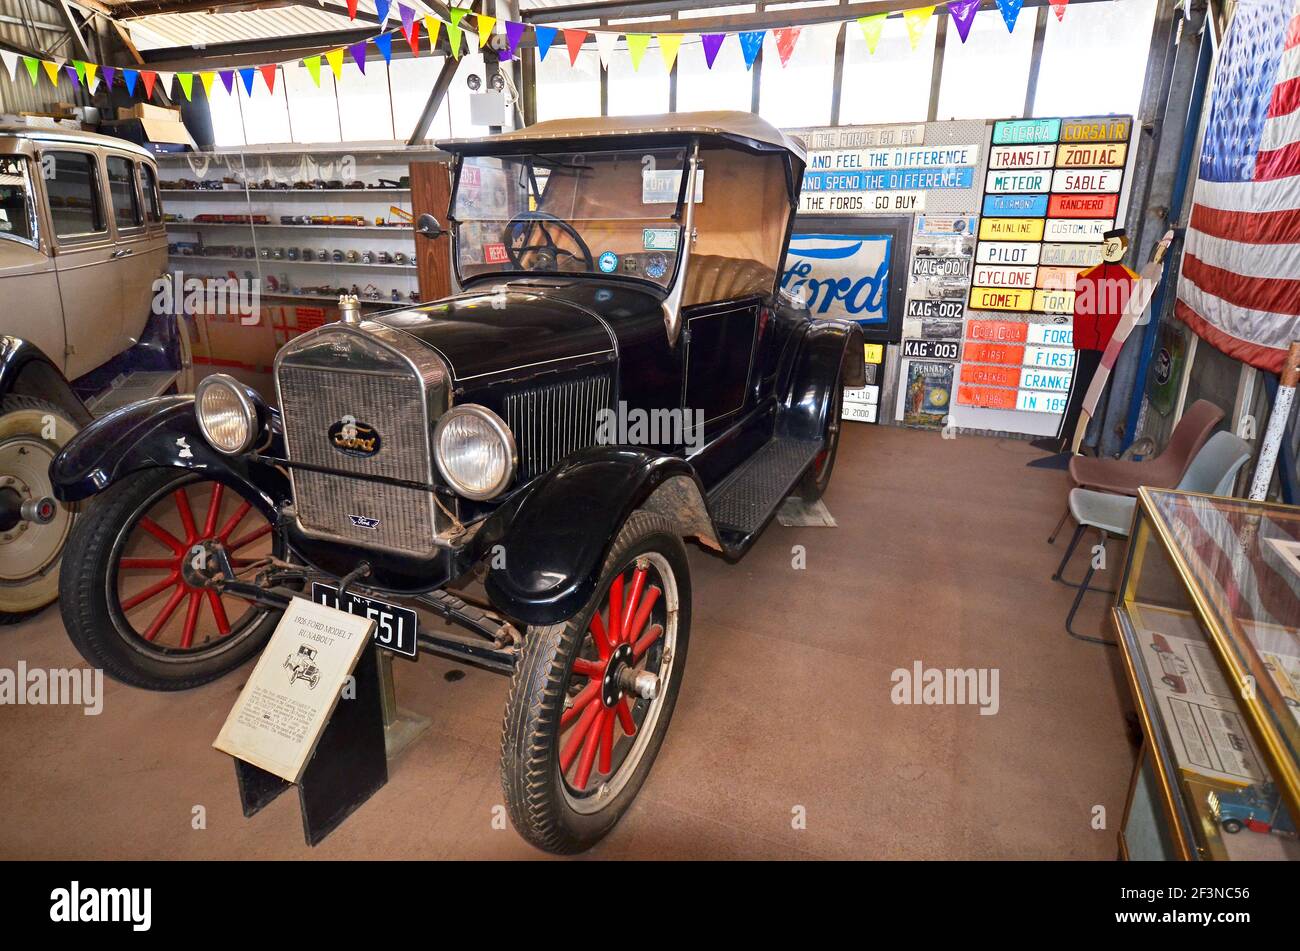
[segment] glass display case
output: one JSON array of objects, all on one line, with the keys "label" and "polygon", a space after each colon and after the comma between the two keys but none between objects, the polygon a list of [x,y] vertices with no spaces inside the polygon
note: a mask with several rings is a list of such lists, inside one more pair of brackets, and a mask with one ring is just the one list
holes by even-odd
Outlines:
[{"label": "glass display case", "polygon": [[1143,736],[1119,839],[1121,857],[1135,859],[1247,860],[1300,858],[1295,819],[1300,813],[1300,507],[1143,488],[1112,618]]}]

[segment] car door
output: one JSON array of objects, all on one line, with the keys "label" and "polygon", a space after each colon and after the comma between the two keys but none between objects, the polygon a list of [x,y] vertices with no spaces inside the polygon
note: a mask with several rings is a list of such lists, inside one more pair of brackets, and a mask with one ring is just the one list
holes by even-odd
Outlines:
[{"label": "car door", "polygon": [[[0,333],[15,335],[34,345],[62,369],[66,346],[65,331],[54,265],[48,253],[48,229],[40,212],[40,192],[31,159],[23,154],[0,154],[0,291],[6,304],[0,324]],[[0,140],[0,148],[7,144]]]},{"label": "car door", "polygon": [[66,375],[73,380],[106,362],[119,352],[122,333],[120,286],[116,268],[119,257],[106,210],[103,171],[96,151],[61,145],[44,149],[40,154],[41,173],[49,207],[55,265],[67,339]]},{"label": "car door", "polygon": [[747,407],[762,299],[756,295],[745,299],[726,301],[697,306],[686,312],[684,334],[686,350],[683,407],[694,427],[703,422],[705,444],[735,421]]},{"label": "car door", "polygon": [[165,246],[165,238],[157,234],[158,229],[147,227],[144,197],[139,190],[140,178],[137,163],[133,158],[109,152],[104,158],[110,212],[116,237],[116,275],[119,286],[119,301],[120,326],[117,349],[119,353],[138,343],[149,317],[155,279],[159,277],[165,261],[158,261],[156,253],[160,240]]}]

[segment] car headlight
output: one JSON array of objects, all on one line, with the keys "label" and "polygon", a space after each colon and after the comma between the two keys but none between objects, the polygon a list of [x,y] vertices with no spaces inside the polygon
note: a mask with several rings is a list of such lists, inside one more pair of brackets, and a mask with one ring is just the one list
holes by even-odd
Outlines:
[{"label": "car headlight", "polygon": [[475,500],[490,499],[504,491],[514,476],[517,461],[515,441],[509,427],[495,413],[479,405],[467,404],[452,408],[439,420],[434,433],[434,456],[439,472],[459,495]]},{"label": "car headlight", "polygon": [[195,397],[196,416],[205,439],[220,452],[232,455],[243,453],[251,447],[259,432],[259,414],[252,395],[248,387],[227,374],[215,374],[202,379],[196,388]]}]

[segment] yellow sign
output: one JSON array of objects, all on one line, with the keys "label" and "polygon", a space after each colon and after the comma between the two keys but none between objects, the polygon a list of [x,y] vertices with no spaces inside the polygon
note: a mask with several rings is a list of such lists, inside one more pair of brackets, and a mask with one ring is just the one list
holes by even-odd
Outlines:
[{"label": "yellow sign", "polygon": [[1059,140],[1066,143],[1079,142],[1094,142],[1127,141],[1130,135],[1131,117],[1115,117],[1094,117],[1066,120],[1062,122]]},{"label": "yellow sign", "polygon": [[864,361],[869,364],[880,364],[883,359],[883,344],[873,343],[864,344]]},{"label": "yellow sign", "polygon": [[980,222],[979,240],[1041,241],[1044,229],[1044,220],[1040,218],[982,218]]},{"label": "yellow sign", "polygon": [[1034,292],[1028,289],[1014,289],[979,287],[971,287],[969,306],[975,309],[1019,311],[1031,310]]},{"label": "yellow sign", "polygon": [[1061,314],[1068,314],[1073,313],[1075,292],[1071,290],[1035,290],[1033,294],[1033,309],[1044,313]]},{"label": "yellow sign", "polygon": [[1124,165],[1128,145],[1121,143],[1113,143],[1095,144],[1062,144],[1058,147],[1057,168],[1086,168],[1107,167],[1118,168]]}]

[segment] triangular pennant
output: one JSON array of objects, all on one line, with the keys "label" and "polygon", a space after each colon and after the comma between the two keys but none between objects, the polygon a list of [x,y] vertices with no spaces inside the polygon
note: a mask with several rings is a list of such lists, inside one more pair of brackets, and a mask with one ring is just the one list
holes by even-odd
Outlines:
[{"label": "triangular pennant", "polygon": [[424,16],[423,20],[429,41],[430,52],[436,52],[437,43],[442,27],[442,21],[430,16]]},{"label": "triangular pennant", "polygon": [[1023,4],[1023,0],[995,0],[1009,32],[1013,32],[1017,20]]},{"label": "triangular pennant", "polygon": [[189,73],[181,72],[176,74],[176,77],[179,82],[186,100],[192,101],[193,74]]},{"label": "triangular pennant", "polygon": [[234,81],[235,75],[233,70],[220,70],[219,75],[228,94],[234,95]]},{"label": "triangular pennant", "polygon": [[1058,22],[1063,21],[1068,0],[1049,0],[1051,6],[1058,19]]},{"label": "triangular pennant", "polygon": [[450,11],[450,21],[447,27],[448,39],[453,56],[459,59],[460,53],[461,28],[460,24],[468,10],[453,7]]},{"label": "triangular pennant", "polygon": [[857,22],[862,31],[863,37],[869,53],[873,55],[879,41],[887,14],[882,14],[860,17]]},{"label": "triangular pennant", "polygon": [[246,92],[251,98],[256,73],[253,67],[245,67],[237,70],[238,74],[246,90]]},{"label": "triangular pennant", "polygon": [[3,62],[4,67],[8,74],[11,82],[16,80],[16,71],[20,55],[15,52],[7,50],[0,50],[0,62]]},{"label": "triangular pennant", "polygon": [[340,48],[334,50],[328,51],[324,54],[328,64],[336,80],[341,79],[341,72],[344,54],[344,50]]},{"label": "triangular pennant", "polygon": [[273,93],[277,75],[278,67],[274,64],[268,64],[257,67],[262,75],[269,92]]},{"label": "triangular pennant", "polygon": [[169,72],[159,71],[157,74],[162,93],[166,96],[172,95],[175,73]]},{"label": "triangular pennant", "polygon": [[935,6],[930,6],[905,10],[902,13],[912,50],[915,50],[920,40],[924,35],[928,24],[934,13]]},{"label": "triangular pennant", "polygon": [[619,34],[615,33],[600,32],[593,35],[602,67],[608,70],[610,59],[614,52]]},{"label": "triangular pennant", "polygon": [[737,34],[741,46],[747,69],[751,68],[761,50],[766,31],[761,29],[756,31],[747,31]]},{"label": "triangular pennant", "polygon": [[136,84],[139,77],[139,71],[128,69],[122,69],[123,82],[129,95],[134,96]]},{"label": "triangular pennant", "polygon": [[551,47],[558,32],[557,28],[542,26],[534,26],[534,31],[540,60],[544,60]]},{"label": "triangular pennant", "polygon": [[157,75],[156,71],[146,70],[141,70],[140,75],[145,91],[145,99],[152,98]]},{"label": "triangular pennant", "polygon": [[946,5],[962,43],[966,42],[976,14],[982,0],[951,0]]},{"label": "triangular pennant", "polygon": [[41,61],[42,66],[51,83],[57,87],[59,80],[59,74],[60,64],[57,62]]},{"label": "triangular pennant", "polygon": [[210,99],[212,87],[216,76],[216,72],[204,71],[199,74],[204,90],[205,96]]},{"label": "triangular pennant", "polygon": [[410,35],[414,29],[415,12],[414,9],[407,5],[399,2],[398,7],[403,32],[407,37],[409,42]]},{"label": "triangular pennant", "polygon": [[514,58],[519,43],[526,29],[526,24],[506,20],[505,25],[506,46],[504,59],[510,60]]},{"label": "triangular pennant", "polygon": [[365,41],[347,46],[348,52],[362,73],[365,73],[366,52],[365,47]]},{"label": "triangular pennant", "polygon": [[787,64],[792,54],[801,30],[799,26],[773,30],[780,60],[783,67]]},{"label": "triangular pennant", "polygon": [[98,67],[95,63],[84,63],[84,72],[87,86],[93,93],[95,85]]},{"label": "triangular pennant", "polygon": [[376,13],[379,19],[381,28],[386,22],[390,13],[391,5],[391,0],[375,0]]},{"label": "triangular pennant", "polygon": [[650,41],[650,34],[628,34],[626,38],[629,52],[634,71],[639,70],[639,66]]},{"label": "triangular pennant", "polygon": [[657,35],[658,43],[666,70],[671,72],[683,39],[683,34],[661,34]]},{"label": "triangular pennant", "polygon": [[352,20],[356,20],[358,0],[346,0],[349,19]]},{"label": "triangular pennant", "polygon": [[385,62],[391,62],[392,44],[392,33],[382,33],[375,36],[373,40],[374,43],[384,57]]},{"label": "triangular pennant", "polygon": [[78,88],[80,85],[80,79],[74,66],[70,65],[64,65],[64,71],[73,83],[74,88]]},{"label": "triangular pennant", "polygon": [[401,9],[404,11],[410,11],[412,21],[409,26],[403,24],[403,33],[412,51],[412,56],[418,56],[420,47],[419,34],[419,30],[413,19],[414,15],[414,11],[402,4]]},{"label": "triangular pennant", "polygon": [[117,70],[115,67],[107,66],[102,66],[101,71],[103,82],[106,89],[111,90]]},{"label": "triangular pennant", "polygon": [[321,57],[319,55],[304,57],[303,64],[307,69],[313,81],[315,86],[320,87],[320,61]]},{"label": "triangular pennant", "polygon": [[77,60],[73,60],[73,68],[78,80],[83,83],[86,81],[86,65],[83,61]]},{"label": "triangular pennant", "polygon": [[726,34],[722,33],[714,34],[702,34],[701,39],[707,67],[712,68]]},{"label": "triangular pennant", "polygon": [[480,48],[485,46],[492,33],[493,28],[496,22],[496,18],[483,14],[477,14],[477,32]]},{"label": "triangular pennant", "polygon": [[581,50],[589,31],[578,29],[564,29],[563,32],[566,46],[568,50],[571,66],[575,64],[578,55]]},{"label": "triangular pennant", "polygon": [[23,55],[22,59],[29,73],[33,85],[37,85],[40,69],[40,61]]}]

